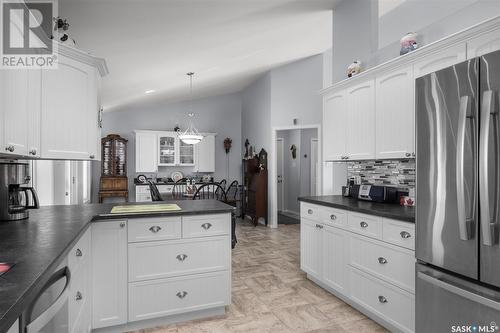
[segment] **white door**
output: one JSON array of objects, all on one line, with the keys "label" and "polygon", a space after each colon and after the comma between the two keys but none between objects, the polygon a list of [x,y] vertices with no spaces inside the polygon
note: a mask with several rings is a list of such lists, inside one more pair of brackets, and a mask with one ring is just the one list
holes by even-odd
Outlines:
[{"label": "white door", "polygon": [[301,228],[300,236],[301,240],[300,242],[301,260],[300,266],[303,271],[312,276],[319,279],[321,277],[322,257],[322,225],[310,220],[302,218],[300,226]]},{"label": "white door", "polygon": [[93,288],[92,311],[93,329],[111,326],[119,325],[127,322],[127,285],[128,281],[127,268],[127,230],[126,221],[114,220],[116,221],[104,221],[92,224],[92,284]]},{"label": "white door", "polygon": [[39,128],[40,112],[41,74],[41,70],[5,70],[0,77],[0,105],[3,115],[3,123],[0,141],[4,144],[0,147],[1,153],[29,156],[37,156],[38,152],[39,138]]},{"label": "white door", "polygon": [[135,137],[136,157],[136,172],[156,172],[158,168],[158,148],[157,150],[158,142],[158,135],[154,132],[137,132]]},{"label": "white door", "polygon": [[322,272],[323,280],[328,286],[341,293],[346,293],[348,280],[347,277],[348,267],[347,262],[349,245],[348,242],[348,233],[338,228],[328,226],[324,226],[322,243],[323,245],[322,252],[329,255],[323,256],[323,270]]},{"label": "white door", "polygon": [[311,165],[310,167],[311,173],[310,177],[311,177],[310,185],[311,185],[310,191],[310,195],[314,196],[318,194],[318,177],[319,173],[318,152],[318,139],[313,138],[312,140],[311,138],[311,152],[310,161]]},{"label": "white door", "polygon": [[347,155],[350,160],[356,160],[375,159],[375,94],[374,80],[370,80],[352,87],[347,91],[348,99],[348,118]]},{"label": "white door", "polygon": [[42,150],[41,154],[43,158],[66,159],[90,159],[88,129],[90,112],[94,115],[95,110],[90,110],[89,99],[91,95],[89,90],[93,87],[92,82],[92,74],[94,68],[59,55],[58,69],[47,69],[42,71],[42,94],[41,116]]},{"label": "white door", "polygon": [[276,138],[277,166],[277,187],[278,207],[278,211],[284,211],[285,192],[284,189],[284,143],[283,138]]},{"label": "white door", "polygon": [[323,153],[325,161],[334,161],[341,160],[346,156],[348,119],[347,118],[347,100],[345,91],[340,91],[324,97],[323,124]]},{"label": "white door", "polygon": [[414,90],[413,69],[412,66],[398,69],[376,79],[376,159],[392,159],[407,158],[413,156],[414,150]]},{"label": "white door", "polygon": [[204,137],[202,141],[195,145],[195,151],[196,171],[199,172],[209,172],[207,173],[215,172],[215,135],[209,134]]}]

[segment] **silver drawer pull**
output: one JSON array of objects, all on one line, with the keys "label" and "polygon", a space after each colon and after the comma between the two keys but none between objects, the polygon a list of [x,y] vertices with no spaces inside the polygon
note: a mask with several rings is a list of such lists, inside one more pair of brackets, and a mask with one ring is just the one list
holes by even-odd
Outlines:
[{"label": "silver drawer pull", "polygon": [[337,216],[333,214],[330,216],[331,220],[336,220],[337,218]]},{"label": "silver drawer pull", "polygon": [[77,258],[78,257],[82,257],[83,255],[82,251],[79,249],[77,249],[75,254]]},{"label": "silver drawer pull", "polygon": [[400,234],[401,237],[405,239],[406,239],[411,237],[411,234],[405,231],[402,231]]},{"label": "silver drawer pull", "polygon": [[179,298],[182,299],[186,297],[188,293],[185,291],[181,291],[183,292],[179,292],[175,295]]},{"label": "silver drawer pull", "polygon": [[82,292],[77,291],[75,298],[76,301],[82,300],[83,298],[82,294],[80,293]]},{"label": "silver drawer pull", "polygon": [[313,214],[313,210],[312,209],[308,209],[308,211],[307,211],[309,215]]},{"label": "silver drawer pull", "polygon": [[386,303],[389,301],[383,296],[378,296],[378,299],[380,303]]},{"label": "silver drawer pull", "polygon": [[368,227],[368,223],[367,223],[363,221],[361,222],[360,223],[361,228],[367,228]]},{"label": "silver drawer pull", "polygon": [[160,231],[161,229],[161,227],[159,226],[153,226],[149,228],[150,231],[154,233],[156,233]]},{"label": "silver drawer pull", "polygon": [[175,257],[181,262],[183,262],[188,256],[185,254],[180,254]]},{"label": "silver drawer pull", "polygon": [[212,224],[210,223],[205,223],[201,225],[202,228],[206,230],[210,229],[212,226]]},{"label": "silver drawer pull", "polygon": [[124,228],[126,224],[124,223],[126,222],[122,222],[118,225],[122,228]]},{"label": "silver drawer pull", "polygon": [[388,262],[385,258],[381,257],[379,257],[378,260],[379,263],[382,264],[386,264]]},{"label": "silver drawer pull", "polygon": [[324,226],[320,224],[316,224],[316,228],[322,229],[323,227]]}]

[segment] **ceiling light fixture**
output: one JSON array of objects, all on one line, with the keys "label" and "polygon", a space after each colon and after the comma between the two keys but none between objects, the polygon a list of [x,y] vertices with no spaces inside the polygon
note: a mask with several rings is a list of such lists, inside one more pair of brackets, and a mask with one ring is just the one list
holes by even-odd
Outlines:
[{"label": "ceiling light fixture", "polygon": [[203,139],[203,135],[200,134],[194,125],[192,120],[195,114],[192,112],[193,96],[193,82],[192,84],[194,72],[190,72],[186,75],[188,75],[190,79],[190,112],[188,113],[189,121],[189,126],[184,132],[180,132],[178,136],[180,140],[186,144],[193,145],[199,143]]},{"label": "ceiling light fixture", "polygon": [[146,94],[150,94],[155,92],[155,90],[153,89],[149,90],[147,90],[143,93]]}]

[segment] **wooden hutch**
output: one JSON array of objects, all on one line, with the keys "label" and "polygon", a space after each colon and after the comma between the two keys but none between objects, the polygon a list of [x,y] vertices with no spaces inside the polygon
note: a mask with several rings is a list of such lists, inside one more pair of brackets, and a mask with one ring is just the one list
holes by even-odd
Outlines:
[{"label": "wooden hutch", "polygon": [[128,202],[128,189],[127,166],[127,140],[116,134],[111,134],[101,139],[102,150],[102,162],[99,197],[99,203],[102,203],[104,198],[115,197],[123,197]]},{"label": "wooden hutch", "polygon": [[264,218],[267,227],[268,221],[268,182],[267,159],[267,153],[262,150],[260,155],[261,156],[243,160],[244,189],[243,206],[243,216],[249,216],[252,220],[255,227],[258,223],[259,218]]}]

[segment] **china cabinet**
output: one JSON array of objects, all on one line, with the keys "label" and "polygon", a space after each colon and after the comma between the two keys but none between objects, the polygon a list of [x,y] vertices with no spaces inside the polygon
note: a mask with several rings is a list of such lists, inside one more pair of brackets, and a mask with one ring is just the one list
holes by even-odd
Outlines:
[{"label": "china cabinet", "polygon": [[123,197],[128,201],[128,189],[127,166],[127,140],[114,133],[102,138],[102,166],[99,197],[99,202],[102,203],[104,197]]}]

